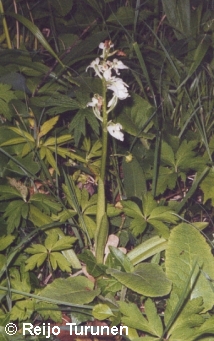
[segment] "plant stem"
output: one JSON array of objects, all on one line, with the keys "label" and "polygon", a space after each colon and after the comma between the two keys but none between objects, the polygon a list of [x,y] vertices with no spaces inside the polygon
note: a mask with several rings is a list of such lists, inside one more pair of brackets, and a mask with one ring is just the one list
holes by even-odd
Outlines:
[{"label": "plant stem", "polygon": [[7,43],[7,45],[8,49],[12,49],[12,46],[10,37],[7,24],[4,14],[4,11],[2,1],[0,0],[0,13],[3,17],[2,21],[5,35]]},{"label": "plant stem", "polygon": [[108,233],[108,226],[106,214],[106,208],[105,185],[105,179],[106,167],[107,151],[108,135],[107,126],[108,118],[106,104],[106,81],[103,77],[102,85],[103,91],[102,95],[103,99],[102,113],[103,115],[102,130],[102,149],[101,164],[100,177],[98,183],[98,198],[97,209],[96,224],[97,226],[95,240],[96,249],[95,250],[96,258],[98,263],[102,263],[103,261],[104,250],[107,237]]}]

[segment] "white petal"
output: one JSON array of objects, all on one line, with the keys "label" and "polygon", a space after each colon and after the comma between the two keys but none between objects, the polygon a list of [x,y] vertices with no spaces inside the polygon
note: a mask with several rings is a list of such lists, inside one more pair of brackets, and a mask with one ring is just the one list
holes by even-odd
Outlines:
[{"label": "white petal", "polygon": [[122,129],[122,125],[119,123],[113,124],[115,123],[110,123],[107,127],[108,132],[115,138],[121,141],[124,141],[124,135],[120,130]]}]

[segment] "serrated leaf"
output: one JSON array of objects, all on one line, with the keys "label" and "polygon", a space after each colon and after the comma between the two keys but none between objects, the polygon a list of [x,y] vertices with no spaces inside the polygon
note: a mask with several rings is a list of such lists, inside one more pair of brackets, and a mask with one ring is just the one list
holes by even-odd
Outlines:
[{"label": "serrated leaf", "polygon": [[148,322],[142,314],[138,308],[136,304],[132,303],[127,303],[120,301],[117,303],[119,304],[120,312],[124,315],[121,319],[122,323],[126,326],[143,331],[150,334],[153,334],[153,331],[150,326]]},{"label": "serrated leaf", "polygon": [[62,315],[61,311],[58,310],[58,306],[57,305],[41,301],[37,301],[35,304],[35,311],[39,311],[38,312],[46,321],[50,319],[56,322],[57,323],[61,323],[62,319]]},{"label": "serrated leaf", "polygon": [[78,238],[67,236],[65,236],[60,239],[52,246],[51,251],[60,251],[71,248],[77,239]]},{"label": "serrated leaf", "polygon": [[159,336],[160,338],[163,332],[163,325],[160,317],[157,312],[157,310],[154,303],[151,299],[147,299],[144,304],[146,316],[151,327],[152,330],[153,328],[153,334]]},{"label": "serrated leaf", "polygon": [[8,104],[10,103],[10,101],[17,98],[14,93],[11,89],[11,85],[5,84],[0,84],[0,114],[4,115],[6,118],[11,119],[12,113],[11,114],[11,109]]},{"label": "serrated leaf", "polygon": [[36,267],[39,267],[43,264],[47,257],[47,253],[38,253],[32,256],[28,259],[26,261],[27,264],[25,268],[26,271],[31,270],[32,270]]},{"label": "serrated leaf", "polygon": [[58,252],[54,252],[50,253],[50,260],[53,270],[56,270],[57,266],[63,271],[69,272],[70,274],[71,270],[70,265],[66,258],[60,253]]},{"label": "serrated leaf", "polygon": [[16,237],[12,235],[8,235],[6,236],[1,236],[0,241],[0,251],[2,251],[6,249],[14,240]]},{"label": "serrated leaf", "polygon": [[43,124],[40,128],[40,133],[39,131],[38,137],[40,138],[48,133],[56,124],[59,118],[59,116],[56,116],[48,120],[44,123]]},{"label": "serrated leaf", "polygon": [[161,267],[156,264],[148,263],[142,263],[137,266],[134,271],[130,273],[126,273],[113,269],[108,269],[106,272],[114,277],[124,285],[133,291],[148,297],[155,297],[167,295],[171,289],[171,281],[167,279],[166,274],[162,271]]},{"label": "serrated leaf", "polygon": [[47,253],[47,251],[46,247],[41,244],[34,244],[30,247],[25,249],[25,253],[26,252],[30,254],[46,253]]},{"label": "serrated leaf", "polygon": [[84,277],[79,276],[77,277],[71,277],[66,279],[60,278],[55,280],[50,284],[45,287],[41,292],[42,296],[55,299],[61,301],[67,302],[75,304],[85,304],[89,303],[100,293],[100,289],[93,290],[93,283]]},{"label": "serrated leaf", "polygon": [[74,136],[75,144],[78,145],[81,135],[86,136],[86,120],[90,126],[95,133],[98,134],[99,134],[99,125],[98,121],[93,113],[91,109],[87,108],[82,108],[77,112],[75,116],[71,122],[70,127],[70,131],[73,132],[74,132]]}]

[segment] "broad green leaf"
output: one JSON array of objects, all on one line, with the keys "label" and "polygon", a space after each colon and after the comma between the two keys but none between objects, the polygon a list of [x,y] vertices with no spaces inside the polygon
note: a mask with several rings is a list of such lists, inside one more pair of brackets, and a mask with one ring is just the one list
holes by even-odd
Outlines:
[{"label": "broad green leaf", "polygon": [[[149,119],[154,109],[149,102],[148,102],[140,96],[136,94],[132,94],[132,100],[133,102],[131,107],[127,105],[119,114],[117,117],[117,122],[121,123],[125,131],[134,136],[144,137],[148,137],[147,136],[146,134],[153,124],[152,122],[148,123]],[[141,130],[143,127],[148,121],[147,127],[143,130],[143,133]],[[148,135],[149,138],[153,138],[153,135]]]},{"label": "broad green leaf", "polygon": [[124,7],[119,7],[117,11],[116,12],[111,14],[107,20],[107,22],[113,23],[118,25],[122,25],[124,26],[133,24],[134,20],[134,15],[135,13],[133,8],[129,6],[122,6]]},{"label": "broad green leaf", "polygon": [[35,161],[33,155],[31,154],[28,155],[22,158],[18,156],[13,159],[17,161],[15,162],[11,159],[7,166],[7,168],[11,171],[23,176],[26,176],[26,174],[29,174],[29,176],[35,175],[40,169],[41,167],[39,163]]},{"label": "broad green leaf", "polygon": [[204,238],[197,229],[185,223],[182,223],[173,229],[170,235],[166,252],[166,260],[165,264],[167,277],[173,282],[173,289],[174,299],[170,299],[170,309],[168,313],[174,309],[177,303],[178,299],[181,295],[183,291],[194,263],[197,262],[197,270],[200,268],[199,274],[195,281],[190,282],[194,284],[193,288],[190,284],[189,290],[191,290],[189,298],[191,299],[202,296],[204,304],[204,311],[208,311],[212,308],[214,300],[214,293],[206,276],[212,279],[214,278],[214,268],[213,257],[209,246]]},{"label": "broad green leaf", "polygon": [[131,272],[135,269],[134,268],[130,260],[122,251],[115,247],[111,246],[109,246],[110,251],[114,257],[118,260],[121,265],[126,272]]},{"label": "broad green leaf", "polygon": [[126,273],[113,269],[108,269],[106,272],[116,278],[120,282],[127,287],[135,292],[148,297],[152,297],[165,296],[170,292],[171,288],[171,281],[167,279],[166,274],[162,271],[161,267],[155,264],[147,263],[142,263],[135,267],[135,271],[130,273]]},{"label": "broad green leaf", "polygon": [[131,261],[133,265],[135,265],[146,259],[147,259],[160,252],[166,249],[167,245],[167,240],[158,236],[156,236],[149,239],[137,246],[128,253],[127,256]]},{"label": "broad green leaf", "polygon": [[98,279],[97,282],[99,288],[101,289],[102,295],[108,295],[106,294],[111,293],[115,294],[122,289],[122,284],[117,280],[114,278],[106,278],[102,279]]},{"label": "broad green leaf", "polygon": [[114,315],[112,311],[108,305],[104,304],[97,304],[93,309],[92,313],[95,318],[99,320],[104,320],[112,316],[114,316]]},{"label": "broad green leaf", "polygon": [[65,16],[71,11],[73,4],[73,0],[52,0],[51,3],[51,4],[63,18]]},{"label": "broad green leaf", "polygon": [[162,0],[163,8],[169,22],[171,26],[175,28],[175,34],[178,38],[182,39],[184,37],[190,37],[191,35],[191,17],[190,4],[189,0],[184,0],[181,2],[174,0]]},{"label": "broad green leaf", "polygon": [[48,120],[44,123],[43,124],[40,128],[40,133],[39,131],[38,137],[40,138],[48,133],[56,124],[59,118],[59,116],[56,116]]},{"label": "broad green leaf", "polygon": [[142,198],[142,194],[147,191],[146,190],[146,180],[144,172],[142,168],[136,158],[133,158],[131,162],[126,163],[126,158],[124,158],[123,161],[122,165],[124,176],[124,184],[125,192],[127,197],[133,197]]},{"label": "broad green leaf", "polygon": [[52,283],[47,285],[41,292],[42,296],[58,300],[75,304],[85,304],[91,302],[100,293],[100,289],[93,290],[93,283],[85,277],[80,276],[76,277],[70,277],[65,279],[61,278],[54,280]]},{"label": "broad green leaf", "polygon": [[96,258],[95,257],[92,252],[88,250],[84,250],[84,251],[82,254],[78,255],[78,257],[81,261],[85,263],[87,268],[88,273],[94,277],[97,277],[104,274],[105,272],[106,267],[105,266],[101,264],[97,264]]}]

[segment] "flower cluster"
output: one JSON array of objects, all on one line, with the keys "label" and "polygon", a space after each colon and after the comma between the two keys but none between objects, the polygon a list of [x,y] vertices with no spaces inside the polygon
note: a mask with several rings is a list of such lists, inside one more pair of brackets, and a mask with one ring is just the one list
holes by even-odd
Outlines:
[{"label": "flower cluster", "polygon": [[[130,96],[127,90],[128,86],[121,78],[117,77],[120,73],[120,69],[128,69],[128,67],[121,61],[115,58],[114,57],[113,61],[107,60],[108,57],[114,55],[117,51],[110,52],[114,45],[109,41],[105,41],[104,43],[100,43],[99,48],[103,50],[100,58],[96,58],[86,69],[86,71],[90,68],[94,69],[96,75],[100,78],[105,80],[107,90],[112,90],[113,94],[107,105],[108,109],[106,114],[113,110],[119,100],[123,100]],[[103,98],[99,95],[95,94],[91,101],[86,105],[92,107],[94,113],[97,118],[101,121],[103,121],[101,113],[102,109],[103,102]],[[120,123],[116,123],[116,124],[109,120],[107,128],[108,132],[114,137],[122,141],[124,140],[124,136],[122,132],[122,126]],[[112,74],[116,74],[116,76]]]}]

